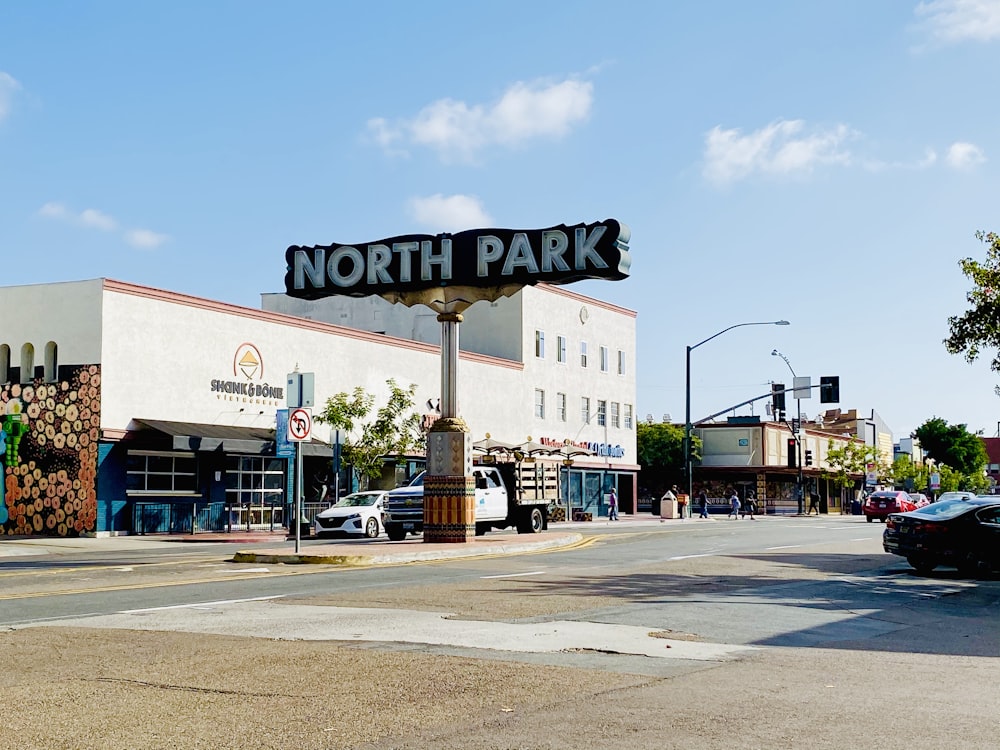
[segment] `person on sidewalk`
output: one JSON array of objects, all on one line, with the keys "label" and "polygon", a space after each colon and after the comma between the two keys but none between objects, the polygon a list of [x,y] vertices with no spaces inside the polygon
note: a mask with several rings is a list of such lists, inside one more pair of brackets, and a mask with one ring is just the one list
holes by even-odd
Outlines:
[{"label": "person on sidewalk", "polygon": [[615,521],[619,520],[618,513],[618,500],[616,491],[614,487],[612,487],[608,497],[609,521]]},{"label": "person on sidewalk", "polygon": [[740,519],[739,513],[741,505],[738,495],[734,488],[728,491],[731,510],[727,517],[732,517],[735,521]]},{"label": "person on sidewalk", "polygon": [[820,515],[819,507],[820,499],[819,495],[813,491],[810,495],[810,501],[809,508],[806,515],[811,515],[814,509],[817,515]]},{"label": "person on sidewalk", "polygon": [[757,505],[753,491],[748,491],[742,507],[741,517],[745,517],[748,513],[751,520],[755,520],[754,515],[757,509]]},{"label": "person on sidewalk", "polygon": [[684,520],[687,510],[687,496],[682,494],[678,494],[677,499],[678,517],[680,520]]},{"label": "person on sidewalk", "polygon": [[709,519],[708,506],[708,497],[705,490],[701,489],[698,494],[698,500],[700,511],[699,518]]}]

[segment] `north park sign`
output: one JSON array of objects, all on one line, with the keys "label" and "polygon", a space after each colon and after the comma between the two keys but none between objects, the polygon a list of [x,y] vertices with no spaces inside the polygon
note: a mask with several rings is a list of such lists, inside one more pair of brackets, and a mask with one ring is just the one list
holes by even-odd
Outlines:
[{"label": "north park sign", "polygon": [[630,275],[629,228],[614,219],[590,224],[562,225],[539,230],[477,229],[452,234],[400,236],[352,245],[340,244],[307,247],[291,246],[286,251],[286,294],[311,300],[334,295],[364,296],[378,295],[399,301],[418,302],[427,292],[451,287],[482,288],[476,296],[485,300],[507,295],[519,287],[539,283],[564,284],[586,279],[621,280]]}]

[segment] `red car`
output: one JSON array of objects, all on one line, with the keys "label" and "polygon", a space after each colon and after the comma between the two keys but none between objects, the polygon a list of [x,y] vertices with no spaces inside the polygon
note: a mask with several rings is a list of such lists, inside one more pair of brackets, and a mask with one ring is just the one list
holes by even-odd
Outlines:
[{"label": "red car", "polygon": [[876,518],[884,522],[889,514],[906,512],[916,510],[918,506],[907,492],[901,491],[888,490],[872,492],[865,500],[863,506],[863,512],[868,522],[872,522]]}]

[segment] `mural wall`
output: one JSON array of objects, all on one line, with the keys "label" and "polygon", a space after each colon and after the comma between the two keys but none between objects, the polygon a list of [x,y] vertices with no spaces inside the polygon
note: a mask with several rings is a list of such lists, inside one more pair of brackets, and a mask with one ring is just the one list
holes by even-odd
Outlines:
[{"label": "mural wall", "polygon": [[6,445],[2,455],[4,481],[0,489],[0,533],[9,536],[20,535],[75,536],[96,529],[96,482],[98,447],[100,434],[100,368],[96,365],[59,367],[59,379],[49,384],[37,378],[33,384],[6,383],[0,387],[0,438]]}]

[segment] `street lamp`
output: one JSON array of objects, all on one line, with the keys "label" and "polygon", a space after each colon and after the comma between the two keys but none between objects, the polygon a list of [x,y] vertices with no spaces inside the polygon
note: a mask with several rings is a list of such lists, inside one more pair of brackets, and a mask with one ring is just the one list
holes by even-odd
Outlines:
[{"label": "street lamp", "polygon": [[693,499],[693,485],[691,455],[691,434],[692,430],[691,417],[691,351],[719,336],[735,328],[756,325],[790,325],[789,321],[785,320],[778,321],[746,322],[732,325],[693,345],[686,347],[686,411],[684,439],[683,445],[685,473],[687,485],[687,495],[690,503]]},{"label": "street lamp", "polygon": [[[801,434],[802,427],[801,416],[801,400],[798,396],[799,391],[796,388],[797,420],[797,429],[793,431],[796,442],[797,484],[797,493],[798,513],[801,515],[804,509],[804,500]],[[773,349],[771,355],[780,357],[787,365],[793,376],[793,380],[797,378],[788,358],[776,349]]]}]

